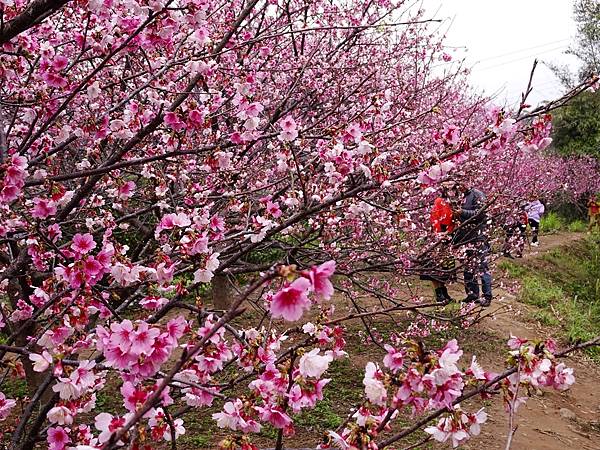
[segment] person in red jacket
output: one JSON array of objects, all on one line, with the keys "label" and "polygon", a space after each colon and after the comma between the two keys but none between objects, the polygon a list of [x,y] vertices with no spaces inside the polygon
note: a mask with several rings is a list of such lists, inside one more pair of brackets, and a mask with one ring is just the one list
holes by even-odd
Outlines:
[{"label": "person in red jacket", "polygon": [[588,204],[588,208],[589,220],[588,231],[592,231],[593,228],[598,226],[598,221],[599,223],[598,217],[600,214],[600,201],[597,196],[591,195]]},{"label": "person in red jacket", "polygon": [[449,202],[444,197],[439,197],[434,200],[434,205],[430,214],[430,221],[435,232],[438,233],[442,232],[451,233],[454,229],[455,225],[453,217],[453,211]]},{"label": "person in red jacket", "polygon": [[[422,261],[422,272],[419,279],[431,281],[434,288],[436,301],[441,303],[445,303],[453,300],[447,291],[446,283],[452,281],[456,278],[455,271],[455,263],[453,257],[447,254],[446,249],[443,244],[439,244],[434,250],[435,255]],[[437,233],[445,233],[450,234],[454,231],[455,225],[452,208],[447,198],[445,191],[443,191],[440,197],[436,198],[429,217],[433,230]]]}]

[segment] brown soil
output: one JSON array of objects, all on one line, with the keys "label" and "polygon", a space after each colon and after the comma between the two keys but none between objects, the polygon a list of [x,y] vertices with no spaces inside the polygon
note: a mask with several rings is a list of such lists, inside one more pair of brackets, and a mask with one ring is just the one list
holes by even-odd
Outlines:
[{"label": "brown soil", "polygon": [[[576,355],[565,359],[566,364],[575,370],[576,382],[570,390],[564,393],[546,390],[532,397],[518,411],[516,418],[517,430],[511,448],[513,450],[564,450],[569,449],[600,450],[600,393],[598,387],[600,376],[600,367],[581,355]],[[506,340],[510,334],[530,339],[552,337],[555,331],[530,320],[533,308],[518,302],[515,296],[503,289],[496,289],[495,295],[500,296],[493,304],[497,312],[493,317],[485,319],[478,327],[485,332]],[[495,400],[486,408],[490,417],[488,422],[482,429],[482,434],[470,442],[465,448],[490,450],[505,449],[509,427],[508,416],[504,411],[500,401]],[[524,258],[530,258],[556,247],[563,246],[576,240],[581,239],[582,235],[577,233],[560,233],[542,237],[540,247],[531,249]],[[499,348],[497,352],[477,357],[485,367],[501,370],[506,348]]]}]

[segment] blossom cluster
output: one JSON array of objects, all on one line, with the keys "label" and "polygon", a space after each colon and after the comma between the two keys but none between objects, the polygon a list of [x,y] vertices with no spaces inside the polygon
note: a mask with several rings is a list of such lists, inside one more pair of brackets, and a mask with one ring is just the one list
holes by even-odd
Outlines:
[{"label": "blossom cluster", "polygon": [[518,393],[518,386],[550,387],[559,390],[566,390],[574,383],[573,370],[562,363],[557,363],[555,357],[556,347],[552,339],[537,345],[512,337],[508,343],[510,351],[508,362],[510,372],[505,376],[483,370],[474,355],[467,370],[461,371],[457,365],[463,353],[456,340],[451,340],[439,351],[427,351],[418,342],[402,348],[386,345],[387,353],[383,360],[383,369],[371,361],[367,364],[363,381],[366,402],[357,409],[353,416],[354,422],[349,424],[341,433],[329,432],[329,443],[320,447],[340,446],[347,449],[369,448],[377,450],[376,437],[388,428],[391,422],[400,412],[408,409],[412,416],[422,416],[428,412],[447,411],[436,423],[423,429],[440,443],[449,442],[456,448],[479,433],[488,416],[483,408],[473,413],[464,411],[458,402],[466,394],[466,388],[470,387],[483,398],[490,398],[490,393],[501,388],[504,393],[505,405],[514,405],[514,411],[527,397],[512,398]]},{"label": "blossom cluster", "polygon": [[335,261],[329,261],[317,267],[314,267],[291,283],[287,284],[278,292],[273,296],[270,302],[270,312],[274,318],[282,318],[288,321],[294,321],[299,320],[302,316],[304,311],[310,309],[311,303],[308,297],[309,292],[313,293],[316,301],[329,300],[333,294],[334,290],[332,283],[329,279],[335,270]]}]

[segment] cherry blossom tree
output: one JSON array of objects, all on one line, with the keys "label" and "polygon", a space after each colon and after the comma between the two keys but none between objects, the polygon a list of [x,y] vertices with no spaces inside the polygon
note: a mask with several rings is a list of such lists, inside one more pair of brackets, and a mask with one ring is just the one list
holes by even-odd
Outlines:
[{"label": "cherry blossom tree", "polygon": [[[10,448],[27,449],[41,441],[51,449],[150,448],[158,441],[173,446],[185,431],[186,416],[196,408],[219,405],[214,424],[232,433],[218,445],[225,449],[253,449],[252,436],[268,423],[279,431],[274,447],[282,449],[284,438],[294,433],[294,416],[322,400],[330,363],[345,356],[344,324],[357,319],[368,325],[380,315],[412,311],[416,318],[403,335],[406,339],[427,335],[435,326],[423,312],[441,306],[409,286],[418,258],[440,242],[427,225],[427,210],[442,180],[457,177],[487,190],[490,214],[506,213],[515,202],[538,190],[576,194],[598,185],[597,164],[585,159],[570,161],[543,155],[549,141],[551,110],[598,81],[586,81],[558,101],[537,109],[501,110],[469,89],[467,72],[454,65],[428,15],[405,1],[243,0],[80,0],[0,0],[0,277],[3,377],[25,377],[30,395],[13,399],[0,392],[0,418],[9,429]],[[557,353],[554,342],[510,341],[511,367],[502,374],[487,373],[473,360],[468,370],[458,369],[462,351],[455,340],[436,350],[417,344],[385,343],[386,357],[365,365],[364,392],[345,428],[331,433],[321,447],[383,448],[422,428],[436,440],[459,444],[478,433],[487,413],[461,409],[460,401],[498,389],[510,400],[520,385],[568,388],[574,381],[572,371],[557,360],[570,351],[599,343],[597,339]],[[118,415],[96,406],[99,391],[118,395],[123,404]],[[389,432],[400,410],[414,413],[415,425],[401,432]],[[225,304],[211,305],[209,290],[229,286]],[[465,306],[459,320],[469,324],[478,312]],[[261,313],[253,323],[242,316],[250,305]],[[247,394],[239,395],[231,388],[243,385]],[[371,303],[360,302],[361,294],[370,295]]]}]

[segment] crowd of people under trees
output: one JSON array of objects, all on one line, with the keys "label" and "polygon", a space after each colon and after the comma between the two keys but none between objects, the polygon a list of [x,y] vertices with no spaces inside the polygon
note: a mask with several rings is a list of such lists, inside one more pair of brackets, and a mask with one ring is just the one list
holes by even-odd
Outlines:
[{"label": "crowd of people under trees", "polygon": [[[486,195],[481,191],[473,187],[469,187],[460,179],[442,181],[439,195],[435,200],[429,216],[433,232],[446,235],[440,244],[431,254],[427,254],[420,262],[420,279],[432,282],[436,301],[441,304],[454,301],[448,291],[447,284],[457,281],[457,271],[455,258],[453,252],[462,252],[464,257],[463,272],[464,289],[467,296],[461,301],[468,303],[476,303],[484,307],[489,306],[493,298],[492,287],[492,277],[489,262],[492,251],[490,240],[490,222],[499,218],[490,218],[486,211]],[[541,218],[546,211],[545,202],[533,194],[528,201],[520,204],[516,212],[502,217],[505,236],[501,249],[502,256],[513,259],[523,257],[523,252],[527,242],[533,247],[538,247]],[[598,217],[600,213],[600,194],[592,194],[587,202],[589,221],[588,229],[591,233],[599,224]],[[530,241],[527,231],[530,231]]]}]

